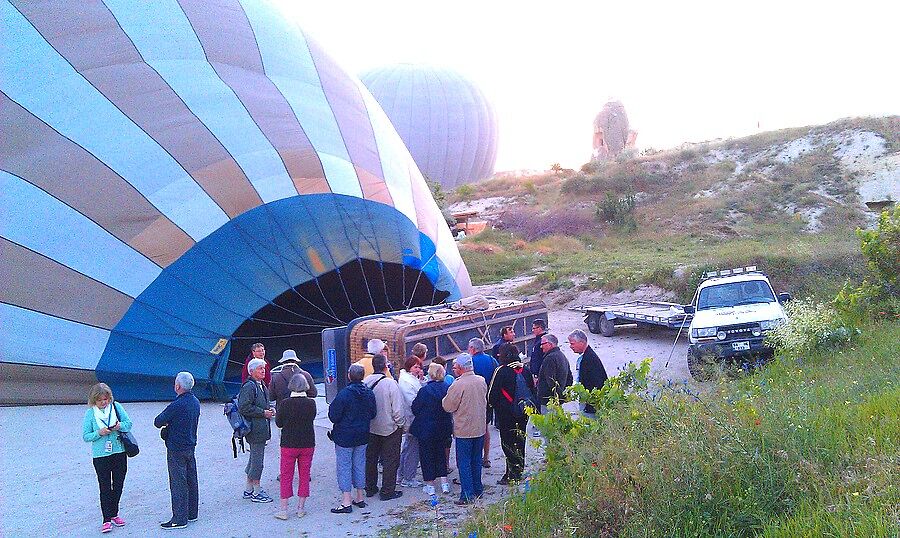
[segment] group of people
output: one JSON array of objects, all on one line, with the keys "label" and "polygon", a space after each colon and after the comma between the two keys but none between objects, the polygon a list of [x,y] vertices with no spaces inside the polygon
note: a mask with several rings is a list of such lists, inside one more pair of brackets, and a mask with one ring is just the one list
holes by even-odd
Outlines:
[{"label": "group of people", "polygon": [[[547,332],[546,322],[538,319],[531,326],[535,341],[529,357],[519,351],[513,326],[504,326],[489,355],[482,339],[474,338],[468,342],[467,350],[452,361],[451,374],[445,370],[446,361],[436,356],[425,370],[427,347],[421,343],[414,346],[398,375],[394,374],[385,343],[377,338],[367,342],[367,353],[348,369],[348,386],[339,392],[329,408],[328,416],[334,425],[331,433],[336,453],[336,472],[342,497],[333,513],[352,513],[353,507],[364,508],[368,496],[388,500],[403,496],[396,486],[422,487],[426,494],[451,493],[451,486],[448,480],[450,447],[455,444],[460,491],[456,504],[464,505],[483,495],[482,468],[490,467],[490,435],[486,428],[492,421],[499,431],[507,468],[497,484],[504,485],[521,480],[524,472],[527,416],[518,406],[518,395],[523,389],[530,395],[536,395],[537,412],[544,412],[551,401],[562,400],[565,388],[577,380],[589,389],[602,387],[607,377],[603,363],[588,344],[587,334],[577,329],[568,336],[569,347],[578,355],[574,377],[556,336]],[[593,416],[594,410],[589,405],[582,410],[586,416]],[[416,480],[419,467],[424,483]]]},{"label": "group of people", "polygon": [[284,520],[288,519],[289,501],[294,495],[294,474],[299,475],[296,491],[297,501],[296,513],[299,518],[305,516],[305,504],[310,492],[309,486],[312,462],[315,450],[315,431],[313,423],[317,413],[316,403],[317,391],[311,374],[300,367],[300,361],[294,350],[285,350],[279,362],[280,366],[274,373],[265,359],[265,348],[260,342],[251,346],[251,355],[247,358],[242,376],[243,383],[237,398],[238,410],[251,427],[244,437],[250,447],[248,460],[245,470],[247,482],[242,497],[253,502],[269,503],[274,501],[262,488],[260,483],[264,464],[266,443],[272,438],[271,418],[275,417],[275,425],[281,429],[279,478],[280,486],[280,508],[274,517]]},{"label": "group of people", "polygon": [[[562,400],[564,389],[576,380],[589,389],[602,387],[606,379],[605,368],[580,329],[568,335],[569,347],[578,354],[575,377],[555,335],[548,333],[545,322],[539,319],[532,326],[535,343],[528,356],[520,352],[512,326],[504,327],[489,355],[481,338],[470,339],[466,352],[456,356],[448,373],[442,356],[427,361],[427,346],[417,343],[396,376],[384,342],[376,338],[367,342],[367,353],[347,369],[348,384],[335,397],[327,411],[334,428],[327,435],[334,444],[337,482],[342,498],[332,513],[349,513],[367,506],[366,498],[394,499],[403,496],[400,487],[422,487],[427,495],[450,494],[450,450],[454,443],[460,493],[454,503],[465,506],[483,495],[482,469],[491,466],[489,425],[492,421],[499,432],[507,469],[497,484],[506,485],[523,479],[527,417],[517,406],[522,390],[534,396],[541,413],[553,399]],[[238,410],[251,428],[244,438],[250,445],[243,498],[260,504],[274,501],[260,486],[267,442],[272,438],[272,418],[280,430],[280,507],[274,517],[284,520],[289,519],[289,501],[294,495],[294,473],[298,475],[296,516],[304,517],[315,445],[316,389],[311,375],[302,369],[295,352],[286,349],[274,374],[265,358],[264,345],[254,344],[245,364],[242,384],[237,400]],[[182,528],[198,518],[198,494],[195,452],[200,406],[192,391],[194,380],[188,371],[177,374],[174,385],[177,398],[153,420],[166,442],[173,517],[160,525],[166,529]],[[114,400],[111,389],[101,382],[92,388],[84,421],[84,440],[91,443],[100,489],[103,533],[126,523],[119,514],[119,502],[128,464],[119,434],[130,431],[132,424],[123,406]],[[595,410],[585,407],[584,413],[591,417]]]}]

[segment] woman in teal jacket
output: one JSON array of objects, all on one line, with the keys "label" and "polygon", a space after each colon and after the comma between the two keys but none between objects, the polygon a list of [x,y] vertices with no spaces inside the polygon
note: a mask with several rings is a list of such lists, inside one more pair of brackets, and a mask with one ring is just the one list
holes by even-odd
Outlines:
[{"label": "woman in teal jacket", "polygon": [[83,440],[92,444],[93,464],[98,478],[100,494],[100,501],[103,518],[101,533],[111,532],[113,526],[124,526],[125,522],[119,515],[119,503],[127,470],[127,459],[124,447],[118,434],[130,431],[133,424],[122,406],[114,401],[112,391],[105,383],[98,383],[91,388],[88,402],[89,408],[86,412],[83,422]]}]

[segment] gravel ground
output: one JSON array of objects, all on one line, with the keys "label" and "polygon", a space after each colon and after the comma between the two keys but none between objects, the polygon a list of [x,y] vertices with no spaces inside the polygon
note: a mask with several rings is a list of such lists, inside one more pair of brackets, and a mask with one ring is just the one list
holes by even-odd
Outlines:
[{"label": "gravel ground", "polygon": [[[330,514],[329,510],[339,499],[335,478],[333,445],[325,435],[330,426],[323,397],[318,399],[319,414],[316,420],[317,444],[312,473],[312,489],[305,518],[280,521],[273,518],[278,502],[258,505],[241,499],[247,453],[232,458],[229,427],[222,413],[222,404],[203,403],[197,454],[200,488],[200,518],[181,534],[196,536],[370,536],[390,527],[403,535],[426,532],[439,524],[445,534],[464,518],[469,508],[456,507],[451,502],[455,497],[443,497],[434,511],[420,489],[403,489],[404,497],[384,503],[374,498],[367,508],[345,515]],[[0,407],[0,421],[5,427],[4,442],[0,444],[0,462],[5,470],[0,481],[0,536],[84,536],[98,534],[101,520],[96,480],[90,457],[90,446],[81,440],[81,424],[86,406]],[[155,536],[170,535],[157,525],[171,517],[164,446],[151,422],[166,403],[125,403],[135,425],[134,432],[141,446],[141,454],[130,460],[120,513],[128,525],[113,530],[116,536]],[[665,363],[673,347],[674,332],[625,327],[610,338],[589,334],[589,340],[611,375],[627,362],[654,357],[653,372],[661,377],[679,381],[689,377],[685,360],[687,344],[683,334],[667,367]],[[485,470],[486,504],[502,498],[510,489],[494,485],[505,469],[497,430],[492,427],[492,468]],[[549,313],[550,330],[564,343],[561,347],[574,365],[574,356],[564,339],[575,328],[587,329],[579,313],[560,308]],[[279,498],[278,467],[278,434],[267,447],[263,486],[274,498]],[[540,464],[540,448],[529,444],[527,456],[529,470],[536,471]]]}]

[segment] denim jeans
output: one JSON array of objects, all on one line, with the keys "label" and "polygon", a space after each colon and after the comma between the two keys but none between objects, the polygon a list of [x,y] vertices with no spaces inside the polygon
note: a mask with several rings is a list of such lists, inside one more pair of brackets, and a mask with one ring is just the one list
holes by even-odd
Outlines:
[{"label": "denim jeans", "polygon": [[474,438],[456,438],[456,457],[461,487],[460,501],[470,501],[483,494],[483,487],[481,479],[484,441],[484,435]]},{"label": "denim jeans", "polygon": [[404,440],[400,456],[400,464],[399,479],[411,482],[416,479],[419,462],[419,442],[417,438],[407,432],[404,436]]},{"label": "denim jeans", "polygon": [[196,459],[194,450],[178,451],[168,450],[167,458],[173,516],[170,521],[181,524],[186,524],[189,519],[196,519],[198,515],[198,485]]},{"label": "denim jeans", "polygon": [[354,447],[341,447],[335,443],[336,467],[336,474],[339,488],[342,493],[350,492],[353,488],[360,489],[365,488],[365,470],[367,445],[361,445]]}]

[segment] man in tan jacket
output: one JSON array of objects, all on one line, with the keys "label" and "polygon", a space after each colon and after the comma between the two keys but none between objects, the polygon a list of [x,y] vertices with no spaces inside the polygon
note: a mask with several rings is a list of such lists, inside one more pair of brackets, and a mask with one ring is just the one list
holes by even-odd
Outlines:
[{"label": "man in tan jacket", "polygon": [[454,503],[462,506],[483,495],[483,487],[481,478],[484,437],[486,430],[487,385],[483,378],[474,374],[472,356],[464,352],[454,360],[453,369],[456,379],[450,386],[446,395],[442,401],[442,408],[453,415],[454,433],[456,440],[456,457],[461,487],[460,499]]},{"label": "man in tan jacket", "polygon": [[405,421],[404,401],[398,383],[390,377],[386,364],[387,358],[382,354],[375,354],[371,361],[376,372],[364,378],[363,383],[374,392],[376,401],[376,417],[370,421],[369,443],[366,452],[366,495],[371,497],[378,493],[378,463],[380,459],[383,465],[382,484],[380,491],[380,500],[390,500],[402,496],[403,492],[395,490],[400,459],[400,450]]}]

